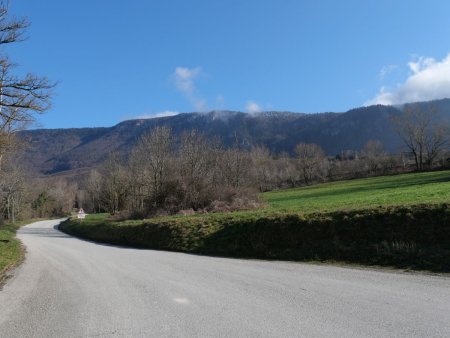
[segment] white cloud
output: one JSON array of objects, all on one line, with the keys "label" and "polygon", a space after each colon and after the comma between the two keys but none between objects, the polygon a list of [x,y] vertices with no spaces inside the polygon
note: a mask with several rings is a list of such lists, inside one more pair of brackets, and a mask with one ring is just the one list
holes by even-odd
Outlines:
[{"label": "white cloud", "polygon": [[207,106],[206,101],[198,96],[195,80],[203,73],[200,67],[192,68],[176,67],[173,77],[174,83],[176,88],[189,100],[196,110],[200,111],[204,111]]},{"label": "white cloud", "polygon": [[253,101],[248,101],[246,105],[246,111],[251,114],[253,114],[258,113],[262,111],[262,109],[260,105]]},{"label": "white cloud", "polygon": [[149,119],[154,118],[165,117],[174,116],[179,114],[179,112],[172,111],[166,110],[168,111],[164,111],[152,114],[146,114],[140,115],[134,118],[135,119]]},{"label": "white cloud", "polygon": [[179,114],[179,112],[173,111],[162,111],[164,112],[160,112],[153,115],[153,117],[165,117],[174,116]]},{"label": "white cloud", "polygon": [[380,71],[379,75],[379,79],[382,80],[386,78],[386,76],[387,76],[397,69],[399,67],[396,65],[386,65],[385,67],[384,65]]},{"label": "white cloud", "polygon": [[365,105],[378,104],[390,105],[421,101],[426,101],[445,98],[450,98],[450,53],[443,60],[437,61],[432,58],[427,58],[421,57],[407,64],[411,72],[409,76],[404,83],[399,84],[393,89],[389,90],[382,86],[376,97],[365,103]]},{"label": "white cloud", "polygon": [[174,74],[174,78],[177,89],[187,95],[192,95],[195,90],[195,86],[194,81],[197,76],[202,73],[200,67],[190,69],[182,67],[176,67]]}]

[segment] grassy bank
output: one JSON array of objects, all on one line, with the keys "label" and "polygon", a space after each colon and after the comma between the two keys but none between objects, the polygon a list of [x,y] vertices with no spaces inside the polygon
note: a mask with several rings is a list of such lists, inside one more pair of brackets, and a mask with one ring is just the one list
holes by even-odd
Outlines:
[{"label": "grassy bank", "polygon": [[90,215],[85,221],[69,220],[61,225],[62,230],[73,235],[101,242],[147,248],[224,256],[309,261],[333,261],[435,271],[450,271],[450,209],[447,203],[450,199],[450,171],[381,177],[325,184],[299,189],[294,189],[263,194],[270,206],[260,210],[187,216],[175,216],[135,221],[124,221],[120,222],[109,220],[106,215]]},{"label": "grassy bank", "polygon": [[4,224],[0,225],[0,287],[6,276],[6,274],[9,269],[14,267],[20,264],[23,260],[25,255],[25,251],[20,241],[16,237],[16,233],[19,228],[25,225],[44,220],[44,218],[35,218],[31,219],[17,222],[14,224]]},{"label": "grassy bank", "polygon": [[4,278],[5,278],[5,274],[8,269],[19,264],[23,259],[24,255],[24,251],[19,240],[15,237],[17,229],[21,226],[35,221],[34,219],[29,221],[18,222],[15,224],[6,224],[0,225],[0,285]]},{"label": "grassy bank", "polygon": [[139,222],[117,222],[108,220],[105,215],[89,217],[84,221],[69,220],[61,225],[61,229],[69,234],[102,242],[146,248],[236,257],[261,258],[307,261],[333,261],[435,271],[450,271],[450,210],[447,204],[400,207],[378,208],[354,211],[337,211],[328,213],[290,214],[277,213],[260,216],[253,214],[203,216],[192,218],[151,219]]}]

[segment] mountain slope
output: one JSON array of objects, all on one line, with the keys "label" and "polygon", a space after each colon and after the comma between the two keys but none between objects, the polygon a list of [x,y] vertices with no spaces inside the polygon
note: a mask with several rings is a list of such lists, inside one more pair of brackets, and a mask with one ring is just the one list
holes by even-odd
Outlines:
[{"label": "mountain slope", "polygon": [[[33,130],[20,132],[19,136],[27,141],[30,145],[23,155],[23,160],[31,171],[42,174],[52,174],[70,170],[95,166],[101,162],[114,150],[126,155],[142,134],[157,126],[165,125],[170,127],[176,135],[195,128],[209,137],[218,137],[227,146],[231,146],[237,137],[244,146],[265,145],[274,153],[285,152],[292,153],[296,144],[300,142],[316,143],[323,147],[328,155],[335,155],[345,150],[360,150],[368,140],[380,140],[389,152],[399,152],[402,145],[391,124],[390,117],[400,112],[397,107],[378,105],[354,109],[344,113],[330,113],[306,114],[287,112],[266,112],[255,114],[227,111],[215,111],[207,113],[186,113],[168,117],[124,121],[110,128],[50,129]],[[447,118],[450,118],[450,98],[421,104],[426,108],[432,105]]]}]

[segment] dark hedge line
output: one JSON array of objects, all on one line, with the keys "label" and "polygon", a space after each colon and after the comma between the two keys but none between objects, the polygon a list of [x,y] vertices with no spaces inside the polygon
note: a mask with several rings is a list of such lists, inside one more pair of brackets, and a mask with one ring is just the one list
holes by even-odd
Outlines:
[{"label": "dark hedge line", "polygon": [[224,256],[309,261],[336,261],[369,265],[380,265],[402,268],[446,272],[450,272],[450,208],[448,204],[381,208],[352,211],[343,211],[320,214],[253,214],[206,215],[202,217],[190,217],[165,220],[146,220],[138,224],[130,224],[99,219],[92,221],[80,222],[76,220],[68,220],[60,226],[61,230],[73,235],[101,242],[138,247]]}]

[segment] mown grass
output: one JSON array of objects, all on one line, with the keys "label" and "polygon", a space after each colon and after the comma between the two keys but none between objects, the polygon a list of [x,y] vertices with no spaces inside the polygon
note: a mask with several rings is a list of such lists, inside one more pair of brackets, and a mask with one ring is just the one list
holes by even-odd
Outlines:
[{"label": "mown grass", "polygon": [[138,247],[237,257],[249,257],[306,261],[334,261],[436,271],[450,271],[450,171],[412,174],[329,183],[303,188],[266,193],[262,196],[269,203],[266,208],[251,211],[163,217],[143,220],[112,221],[106,214],[90,215],[83,221],[69,220],[61,225],[61,229],[70,234],[102,242]]},{"label": "mown grass", "polygon": [[310,212],[326,212],[340,210],[347,210],[364,209],[383,206],[405,206],[419,204],[445,203],[450,202],[450,171],[405,174],[335,182],[322,184],[296,189],[291,189],[265,193],[263,197],[267,200],[273,210],[281,211]]}]

